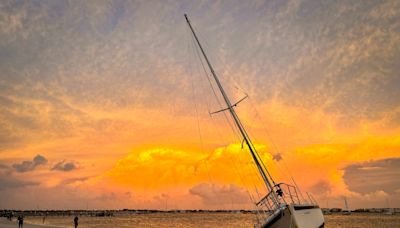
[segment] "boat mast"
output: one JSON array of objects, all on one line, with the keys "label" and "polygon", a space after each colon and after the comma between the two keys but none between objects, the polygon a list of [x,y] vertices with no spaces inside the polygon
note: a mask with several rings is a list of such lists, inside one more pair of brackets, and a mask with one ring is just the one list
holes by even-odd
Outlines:
[{"label": "boat mast", "polygon": [[186,14],[184,14],[185,18],[202,53],[212,74],[228,108],[227,109],[230,113],[234,121],[242,136],[244,141],[249,149],[252,157],[263,179],[265,184],[269,190],[273,192],[272,194],[274,195],[275,203],[278,204],[277,195],[273,191],[273,187],[272,182],[275,186],[275,183],[262,161],[258,159],[258,154],[251,140],[242,124],[235,111],[219,80],[200,43],[196,34]]}]

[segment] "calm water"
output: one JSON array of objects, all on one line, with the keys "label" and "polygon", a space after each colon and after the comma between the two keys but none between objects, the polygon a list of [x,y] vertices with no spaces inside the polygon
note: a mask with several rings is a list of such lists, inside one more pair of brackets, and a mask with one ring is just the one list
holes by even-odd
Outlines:
[{"label": "calm water", "polygon": [[[255,215],[251,214],[230,214],[212,213],[208,214],[192,213],[182,214],[160,213],[154,214],[143,214],[122,216],[110,217],[85,217],[83,216],[79,218],[79,228],[88,227],[90,228],[95,227],[101,228],[110,227],[172,227],[253,227]],[[378,214],[353,214],[349,216],[339,215],[325,215],[325,219],[326,227],[354,228],[389,227],[400,228],[400,214],[391,216]],[[45,224],[63,227],[73,227],[73,217],[55,217],[46,217]],[[31,223],[42,224],[42,217],[27,217],[26,221]]]}]

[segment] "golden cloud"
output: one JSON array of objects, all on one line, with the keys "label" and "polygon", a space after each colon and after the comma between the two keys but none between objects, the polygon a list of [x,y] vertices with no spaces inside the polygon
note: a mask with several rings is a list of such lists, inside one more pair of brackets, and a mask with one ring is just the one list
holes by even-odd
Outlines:
[{"label": "golden cloud", "polygon": [[[246,185],[241,178],[250,175],[256,175],[254,166],[251,160],[247,150],[242,148],[240,144],[231,144],[224,147],[220,147],[208,154],[195,151],[187,151],[164,148],[159,148],[138,152],[133,152],[118,161],[114,168],[107,175],[117,183],[123,185],[137,188],[152,189],[175,186],[177,187],[182,186],[190,187],[203,182],[216,182],[220,184],[229,184],[234,183],[241,186]],[[260,152],[260,156],[265,160],[272,160],[272,155],[268,154],[265,145],[256,145]]]}]

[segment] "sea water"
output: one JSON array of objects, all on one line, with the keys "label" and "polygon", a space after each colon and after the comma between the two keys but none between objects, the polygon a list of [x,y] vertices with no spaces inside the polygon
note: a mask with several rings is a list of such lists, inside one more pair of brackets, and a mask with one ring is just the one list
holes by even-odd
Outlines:
[{"label": "sea water", "polygon": [[[83,228],[87,227],[92,228],[121,227],[119,228],[138,227],[213,227],[217,228],[224,227],[253,227],[256,217],[254,214],[229,213],[155,213],[151,214],[135,214],[123,216],[101,217],[79,216],[79,228]],[[389,227],[400,228],[400,214],[390,215],[367,213],[354,213],[350,215],[333,214],[331,215],[324,215],[326,227],[339,228],[356,228]],[[44,224],[47,225],[62,227],[73,227],[73,220],[74,216],[49,216],[45,218]],[[39,224],[43,224],[43,217],[26,217],[25,221],[29,223]]]}]

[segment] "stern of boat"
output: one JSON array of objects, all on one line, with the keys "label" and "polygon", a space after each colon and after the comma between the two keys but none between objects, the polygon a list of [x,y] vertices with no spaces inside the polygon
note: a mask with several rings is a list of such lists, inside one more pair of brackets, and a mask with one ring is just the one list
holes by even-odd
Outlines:
[{"label": "stern of boat", "polygon": [[290,205],[289,207],[294,220],[296,225],[296,227],[301,228],[311,228],[316,227],[314,228],[324,227],[324,219],[322,211],[318,205],[311,205],[303,204],[301,205]]},{"label": "stern of boat", "polygon": [[324,217],[321,209],[313,198],[309,194],[309,201],[302,201],[298,195],[296,187],[282,183],[275,185],[273,190],[271,191],[256,204],[258,207],[262,207],[265,209],[259,215],[256,227],[280,228],[284,227],[305,228],[317,228],[324,227]]}]

